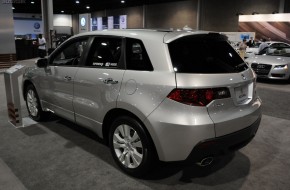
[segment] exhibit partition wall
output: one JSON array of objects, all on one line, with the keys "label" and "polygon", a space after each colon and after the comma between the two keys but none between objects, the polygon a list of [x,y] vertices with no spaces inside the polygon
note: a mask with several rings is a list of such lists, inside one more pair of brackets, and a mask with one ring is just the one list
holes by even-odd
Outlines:
[{"label": "exhibit partition wall", "polygon": [[12,6],[13,5],[9,4],[0,3],[0,18],[1,16],[0,23],[0,69],[10,67],[16,59],[16,54],[15,56],[16,50],[14,40],[14,31],[13,33],[14,27],[12,7]]},{"label": "exhibit partition wall", "polygon": [[255,31],[256,33],[256,39],[259,40],[263,38],[270,41],[270,40],[275,41],[281,41],[285,42],[290,43],[290,14],[288,13],[286,14],[270,14],[248,15],[243,15],[239,16],[239,32],[250,32]]},{"label": "exhibit partition wall", "polygon": [[[98,11],[91,13],[93,19],[94,18],[107,17],[114,16],[114,25],[116,25],[117,17],[122,15],[127,16],[120,19],[121,27],[132,28],[172,28],[176,29],[178,28],[182,28],[186,25],[191,28],[196,29],[197,25],[197,10],[198,0],[191,0],[189,1],[183,1],[163,3],[159,3],[141,6],[131,7],[116,9],[112,9],[104,11]],[[97,18],[97,22],[101,22],[101,20]],[[96,22],[96,19],[91,22]],[[126,20],[128,22],[121,22]],[[100,24],[99,25],[96,23],[99,28]]]},{"label": "exhibit partition wall", "polygon": [[92,17],[91,20],[91,25],[90,23],[91,28],[90,31],[100,30],[109,29],[126,29],[127,27],[127,15],[121,15],[119,16],[98,17]]}]

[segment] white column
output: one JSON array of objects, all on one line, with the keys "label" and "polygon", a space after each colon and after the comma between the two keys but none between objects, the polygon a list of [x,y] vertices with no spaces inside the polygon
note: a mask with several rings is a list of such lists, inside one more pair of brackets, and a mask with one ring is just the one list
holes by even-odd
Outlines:
[{"label": "white column", "polygon": [[285,0],[280,0],[279,7],[279,13],[284,13],[285,5]]},{"label": "white column", "polygon": [[197,6],[197,13],[196,20],[197,18],[196,23],[196,30],[200,30],[200,16],[201,12],[200,14],[201,10],[201,0],[197,0],[199,1],[196,3],[198,3]]},{"label": "white column", "polygon": [[51,38],[50,32],[53,31],[53,0],[41,0],[42,14],[43,26],[44,36],[47,42],[47,48],[51,48],[52,45],[51,44],[52,39]]},{"label": "white column", "polygon": [[142,14],[143,18],[143,24],[142,22],[143,28],[146,28],[146,6],[144,3],[143,8],[143,16]]}]

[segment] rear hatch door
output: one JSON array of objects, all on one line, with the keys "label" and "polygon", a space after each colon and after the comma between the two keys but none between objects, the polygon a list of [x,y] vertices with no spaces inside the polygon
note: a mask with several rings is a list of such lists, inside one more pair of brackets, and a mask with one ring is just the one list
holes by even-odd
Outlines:
[{"label": "rear hatch door", "polygon": [[218,34],[210,34],[189,35],[174,40],[169,43],[168,46],[173,68],[176,73],[176,83],[178,89],[211,89],[217,96],[211,101],[202,106],[206,106],[209,114],[215,125],[216,137],[232,133],[247,127],[254,123],[260,117],[260,110],[259,112],[260,103],[257,99],[255,88],[255,77],[252,71],[244,62],[237,53],[226,40],[225,36]]}]

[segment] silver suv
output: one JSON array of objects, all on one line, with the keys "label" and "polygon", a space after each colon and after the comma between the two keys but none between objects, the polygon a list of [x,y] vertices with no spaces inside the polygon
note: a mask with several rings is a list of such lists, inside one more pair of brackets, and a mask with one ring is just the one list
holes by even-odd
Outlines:
[{"label": "silver suv", "polygon": [[168,31],[146,30],[113,30],[93,32],[77,35],[66,41],[47,58],[38,60],[37,67],[27,69],[23,78],[23,91],[30,117],[37,121],[44,119],[47,112],[52,112],[62,117],[92,130],[107,142],[111,150],[113,157],[122,170],[131,175],[136,176],[144,175],[152,166],[155,160],[168,161],[179,161],[188,160],[203,166],[210,164],[215,156],[239,149],[245,145],[254,137],[261,120],[261,102],[256,93],[256,77],[252,70],[246,65],[233,48],[229,45],[225,36],[215,33],[200,31]]}]

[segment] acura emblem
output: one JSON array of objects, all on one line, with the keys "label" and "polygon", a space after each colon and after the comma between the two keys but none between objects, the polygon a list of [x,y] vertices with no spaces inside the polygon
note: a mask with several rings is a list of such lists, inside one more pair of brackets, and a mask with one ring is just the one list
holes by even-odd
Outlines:
[{"label": "acura emblem", "polygon": [[246,80],[247,79],[242,73],[241,75],[243,80]]}]

